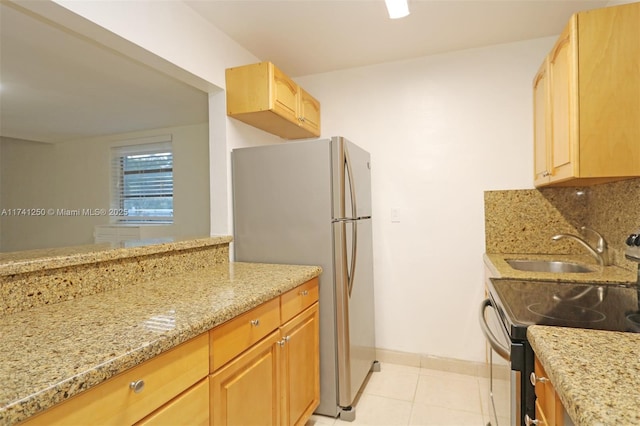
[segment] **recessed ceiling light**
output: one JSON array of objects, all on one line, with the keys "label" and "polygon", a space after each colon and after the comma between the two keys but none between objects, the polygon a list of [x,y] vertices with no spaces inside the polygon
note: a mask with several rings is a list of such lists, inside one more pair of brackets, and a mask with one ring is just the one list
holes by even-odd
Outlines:
[{"label": "recessed ceiling light", "polygon": [[389,14],[390,19],[396,19],[404,17],[409,15],[408,0],[384,0]]}]

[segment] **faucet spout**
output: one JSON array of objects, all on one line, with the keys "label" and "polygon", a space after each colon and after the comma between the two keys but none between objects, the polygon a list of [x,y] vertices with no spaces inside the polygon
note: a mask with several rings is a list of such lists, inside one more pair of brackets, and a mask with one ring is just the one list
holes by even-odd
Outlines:
[{"label": "faucet spout", "polygon": [[552,237],[552,241],[558,241],[565,238],[574,240],[582,245],[598,262],[599,266],[604,266],[605,262],[603,256],[586,241],[580,237],[572,234],[557,234]]},{"label": "faucet spout", "polygon": [[586,231],[590,232],[596,236],[597,240],[595,248],[596,252],[599,253],[603,260],[604,265],[607,266],[611,264],[611,260],[609,256],[608,245],[606,241],[602,235],[598,232],[592,229],[582,225],[581,229],[583,232]]}]

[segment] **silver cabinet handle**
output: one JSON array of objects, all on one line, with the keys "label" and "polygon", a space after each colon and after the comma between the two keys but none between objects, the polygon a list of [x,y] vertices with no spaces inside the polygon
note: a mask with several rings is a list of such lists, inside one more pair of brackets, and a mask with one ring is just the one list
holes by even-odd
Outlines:
[{"label": "silver cabinet handle", "polygon": [[134,393],[139,393],[143,391],[145,385],[143,380],[136,380],[138,381],[134,381],[129,384],[130,389],[133,390]]},{"label": "silver cabinet handle", "polygon": [[250,323],[251,325],[256,327],[260,325],[260,320],[258,319],[253,319],[255,320],[251,320]]},{"label": "silver cabinet handle", "polygon": [[545,377],[537,377],[534,371],[530,375],[530,381],[533,386],[535,386],[538,382],[541,383],[545,383],[549,381],[549,379]]},{"label": "silver cabinet handle", "polygon": [[281,347],[284,347],[286,343],[290,341],[290,336],[286,336],[281,340],[276,343]]},{"label": "silver cabinet handle", "polygon": [[545,424],[540,421],[541,420],[536,419],[536,420],[530,418],[529,415],[525,415],[524,420],[525,425],[527,426],[540,425]]},{"label": "silver cabinet handle", "polygon": [[309,294],[308,290],[304,290],[300,292],[300,295],[303,296],[307,296]]},{"label": "silver cabinet handle", "polygon": [[542,171],[542,177],[546,177],[550,176],[550,173],[548,171],[544,171],[543,173]]}]

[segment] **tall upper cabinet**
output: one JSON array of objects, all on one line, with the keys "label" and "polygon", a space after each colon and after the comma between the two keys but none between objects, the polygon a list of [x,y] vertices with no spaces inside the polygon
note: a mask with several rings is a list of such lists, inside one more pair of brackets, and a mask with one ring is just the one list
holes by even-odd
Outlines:
[{"label": "tall upper cabinet", "polygon": [[285,139],[297,139],[315,137],[320,136],[320,103],[271,62],[263,62],[254,64],[226,69],[227,114],[232,117]]},{"label": "tall upper cabinet", "polygon": [[541,66],[533,81],[534,115],[534,186],[557,185],[586,185],[640,176],[640,29],[640,3],[633,3],[577,13],[572,17]]}]

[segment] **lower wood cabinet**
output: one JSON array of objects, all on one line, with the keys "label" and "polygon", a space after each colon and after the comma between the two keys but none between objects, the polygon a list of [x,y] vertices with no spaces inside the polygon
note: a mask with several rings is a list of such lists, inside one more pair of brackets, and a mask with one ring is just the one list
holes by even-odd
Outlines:
[{"label": "lower wood cabinet", "polygon": [[[116,376],[111,379],[84,392],[28,420],[24,424],[31,425],[132,425],[159,409],[173,413],[172,405],[182,406],[192,404],[192,398],[202,398],[203,391],[188,394],[181,394],[207,377],[208,371],[209,341],[205,333]],[[194,424],[182,415],[179,422],[171,425],[189,425]],[[208,411],[205,410],[204,424],[208,423]],[[164,418],[165,414],[158,417]]]},{"label": "lower wood cabinet", "polygon": [[138,426],[173,426],[177,425],[206,426],[210,425],[209,412],[209,380],[206,378],[182,394],[141,421],[135,424]]},{"label": "lower wood cabinet", "polygon": [[318,279],[315,278],[209,331],[116,376],[92,388],[25,421],[24,425],[130,425],[143,426],[268,425],[304,425],[319,403],[319,340]]},{"label": "lower wood cabinet", "polygon": [[287,323],[280,330],[280,335],[285,342],[282,348],[282,367],[281,376],[283,393],[282,398],[282,425],[304,425],[319,403],[319,315],[318,302]]},{"label": "lower wood cabinet", "polygon": [[280,337],[279,331],[275,331],[267,337],[212,374],[210,378],[210,392],[211,396],[210,415],[213,425],[280,425],[279,408],[281,398],[280,371],[281,358]]},{"label": "lower wood cabinet", "polygon": [[538,358],[534,357],[534,373],[531,378],[531,380],[535,387],[536,402],[535,403],[535,414],[537,423],[530,423],[542,426],[572,426],[574,425],[567,413],[548,376]]},{"label": "lower wood cabinet", "polygon": [[[245,348],[236,347],[241,353],[230,361],[218,368],[215,346],[230,340],[229,334],[236,334],[232,340],[236,342],[251,342],[250,334],[255,333],[254,329],[271,323],[264,318],[272,318],[273,308],[264,304],[245,314],[211,331],[211,359],[210,393],[211,397],[210,414],[212,425],[304,425],[319,403],[319,337],[318,280],[314,279],[280,297],[280,314],[287,321],[269,329],[270,333],[256,344],[246,344]],[[248,322],[252,327],[245,327]],[[226,334],[219,331],[226,330]]]}]

